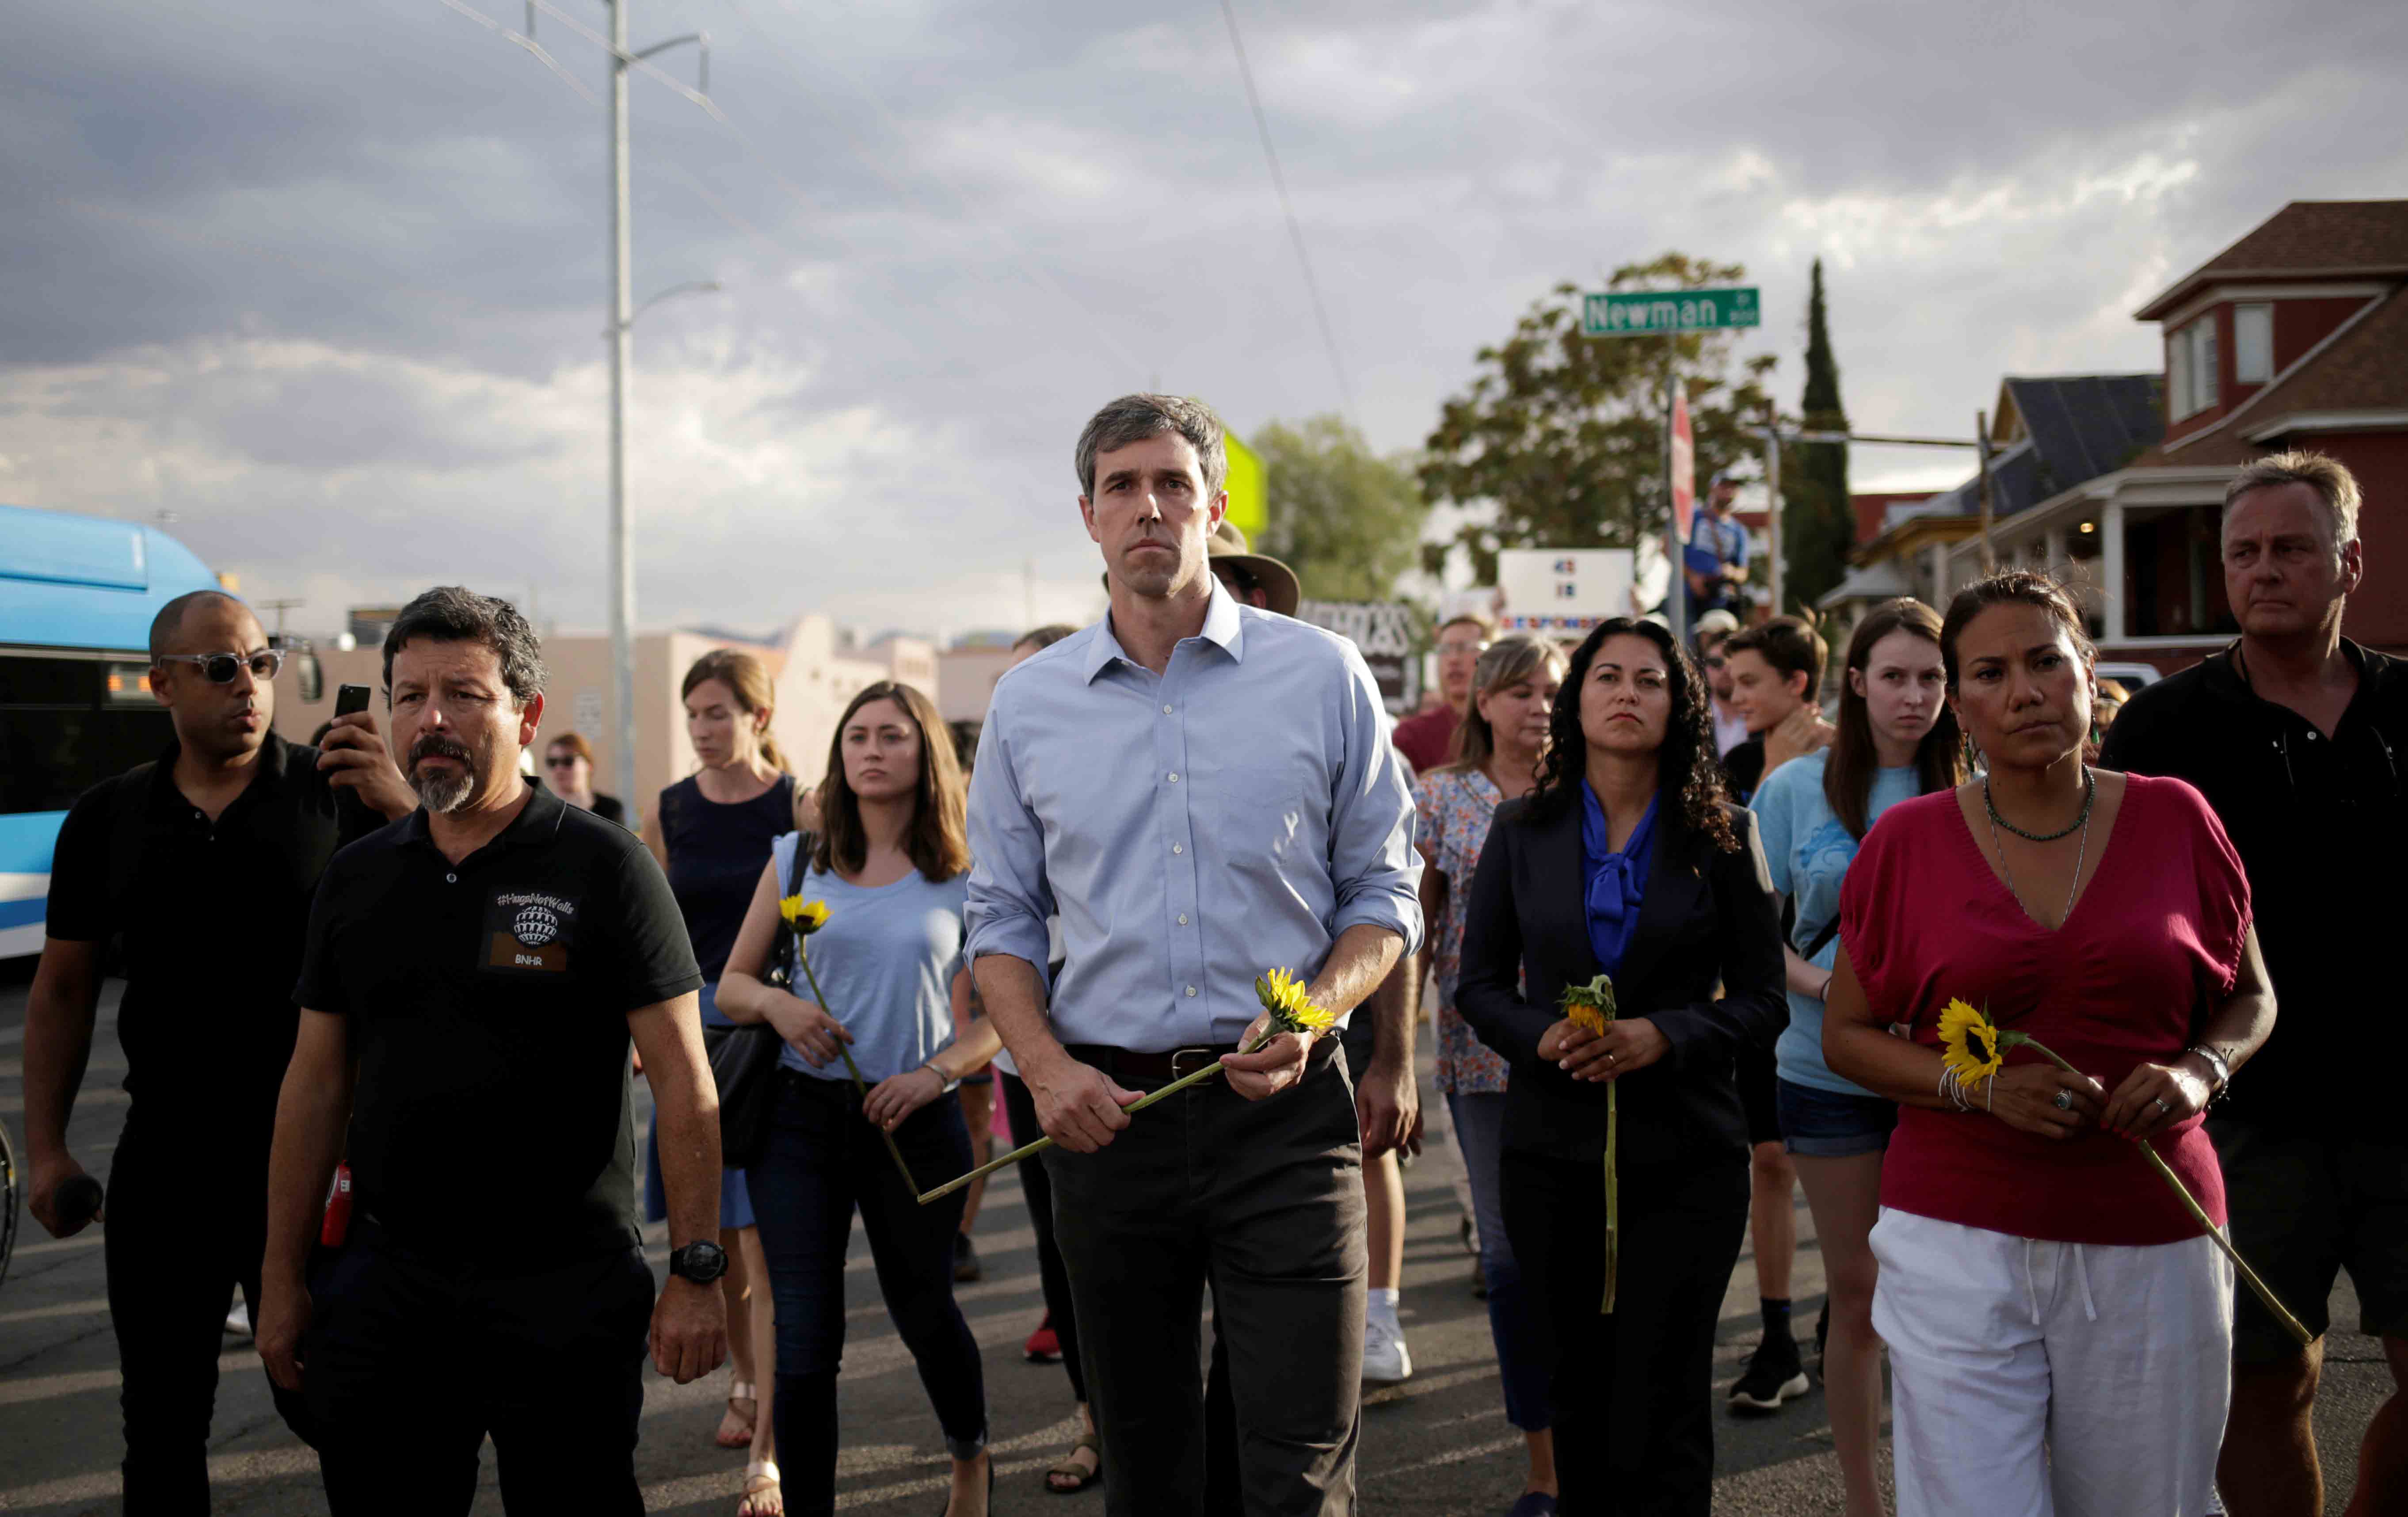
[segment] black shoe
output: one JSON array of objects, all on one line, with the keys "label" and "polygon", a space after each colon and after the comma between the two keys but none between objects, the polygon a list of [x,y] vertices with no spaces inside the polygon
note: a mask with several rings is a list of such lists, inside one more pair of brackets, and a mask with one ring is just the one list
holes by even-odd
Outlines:
[{"label": "black shoe", "polygon": [[954,1242],[953,1278],[958,1282],[974,1282],[982,1279],[982,1268],[968,1235],[956,1233]]},{"label": "black shoe", "polygon": [[1471,1273],[1471,1294],[1475,1299],[1484,1301],[1489,1298],[1490,1291],[1484,1268],[1476,1259]]},{"label": "black shoe", "polygon": [[1819,1314],[1814,1336],[1813,1378],[1818,1384],[1826,1382],[1825,1360],[1830,1316],[1830,1308],[1828,1297]]},{"label": "black shoe", "polygon": [[1728,1391],[1728,1406],[1735,1414],[1776,1412],[1785,1400],[1808,1394],[1811,1385],[1801,1364],[1796,1341],[1785,1332],[1769,1334],[1751,1356],[1748,1367]]}]

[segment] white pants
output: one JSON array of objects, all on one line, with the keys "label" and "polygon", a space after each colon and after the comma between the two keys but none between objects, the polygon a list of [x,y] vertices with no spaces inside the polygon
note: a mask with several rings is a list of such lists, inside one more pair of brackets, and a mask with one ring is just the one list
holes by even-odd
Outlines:
[{"label": "white pants", "polygon": [[1870,1238],[1880,1269],[1872,1317],[1892,1363],[1894,1461],[1899,1517],[2199,1517],[2208,1512],[2230,1392],[2233,1270],[2209,1238],[2145,1248],[2071,1244],[2028,1239],[1884,1209]]}]

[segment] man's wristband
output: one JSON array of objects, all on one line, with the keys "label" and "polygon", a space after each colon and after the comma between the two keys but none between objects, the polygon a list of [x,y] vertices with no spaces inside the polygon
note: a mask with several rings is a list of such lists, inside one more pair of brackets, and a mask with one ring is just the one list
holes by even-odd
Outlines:
[{"label": "man's wristband", "polygon": [[956,1090],[961,1082],[959,1077],[952,1077],[931,1058],[924,1063],[922,1067],[939,1075],[940,1082],[940,1095],[952,1094]]}]

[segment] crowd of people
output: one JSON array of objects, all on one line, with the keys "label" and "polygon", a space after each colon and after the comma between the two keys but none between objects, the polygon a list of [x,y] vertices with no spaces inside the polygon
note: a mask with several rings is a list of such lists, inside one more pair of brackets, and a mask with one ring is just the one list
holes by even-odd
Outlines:
[{"label": "crowd of people", "polygon": [[[946,1513],[986,1513],[996,1482],[982,1359],[953,1291],[976,1268],[969,1192],[921,1198],[982,1159],[993,1116],[1020,1143],[1045,1308],[1027,1352],[1064,1362],[1079,1436],[1042,1482],[1062,1495],[1099,1484],[1112,1514],[1354,1511],[1363,1389],[1403,1381],[1401,1160],[1423,1141],[1413,1044],[1425,989],[1507,1418],[1527,1458],[1495,1510],[1705,1514],[1713,1497],[1716,1324],[1744,1242],[1752,1243],[1763,1337],[1721,1398],[1733,1414],[1775,1415],[1813,1384],[1789,1313],[1802,1187],[1828,1285],[1813,1344],[1850,1517],[1881,1513],[1885,1359],[1899,1511],[2304,1515],[2323,1507],[2311,1414],[2333,1279],[2345,1267],[2399,1379],[2408,1376],[2408,1152],[2362,1082],[2383,990],[2365,945],[2389,927],[2408,676],[2340,633],[2361,568],[2356,482],[2329,459],[2283,454],[2239,472],[2221,538],[2235,643],[2104,712],[2083,614],[2054,580],[2009,571],[1933,606],[1896,599],[1855,622],[1835,671],[1819,630],[1797,617],[1742,622],[1745,541],[1717,526],[1687,568],[1696,646],[1651,616],[1608,619],[1571,647],[1463,616],[1436,629],[1441,704],[1393,724],[1354,645],[1296,620],[1297,578],[1226,523],[1222,431],[1195,402],[1132,394],[1099,410],[1076,445],[1082,520],[1106,564],[1107,616],[1025,636],[972,744],[907,683],[858,691],[808,787],[775,741],[772,683],[742,651],[706,654],[681,686],[695,767],[627,828],[603,809],[581,737],[543,744],[548,786],[523,778],[545,709],[538,639],[508,603],[450,586],[412,600],[383,645],[387,713],[340,717],[309,747],[272,733],[277,655],[246,607],[207,592],[162,609],[150,652],[177,746],[79,801],[62,832],[24,1052],[35,1215],[65,1234],[66,1124],[90,1048],[107,943],[122,939],[131,1115],[109,1173],[107,1267],[122,1362],[128,1512],[204,1511],[219,1319],[240,1290],[282,1414],[313,1447],[337,1513],[465,1511],[489,1435],[509,1510],[634,1512],[642,1361],[683,1384],[731,1366],[715,1440],[746,1453],[738,1517],[836,1508],[846,1250],[856,1218],[950,1461]],[[2395,1398],[2363,1439],[2353,1513],[2408,1504],[2408,1414]],[[2318,1338],[2303,1350],[2248,1292],[2169,1176]],[[204,1121],[219,1145],[207,1198],[175,1179],[177,1131]],[[219,913],[157,908],[195,886],[244,911],[242,952],[222,953]],[[640,1247],[638,1195],[671,1247],[658,1291]],[[630,1066],[652,1086],[654,1125],[635,1142]],[[1270,970],[1301,987],[1274,1018]]]}]

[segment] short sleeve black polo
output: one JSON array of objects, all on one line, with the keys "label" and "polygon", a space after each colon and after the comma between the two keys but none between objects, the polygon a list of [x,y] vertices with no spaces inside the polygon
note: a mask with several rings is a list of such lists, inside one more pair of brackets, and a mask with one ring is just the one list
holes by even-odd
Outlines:
[{"label": "short sleeve black polo", "polygon": [[403,1248],[467,1258],[505,1271],[634,1245],[638,1240],[627,1012],[696,990],[701,982],[676,903],[659,868],[634,835],[536,787],[519,816],[491,843],[454,866],[433,844],[424,810],[336,856],[318,894],[295,1000],[305,1009],[347,1016],[358,1071],[349,1147],[358,1202]]},{"label": "short sleeve black polo", "polygon": [[290,995],[319,879],[338,849],[386,823],[317,766],[319,751],[268,736],[249,785],[212,822],[181,794],[173,779],[178,750],[92,788],[70,809],[56,841],[44,931],[63,941],[122,941],[128,981],[118,1021],[137,1121],[207,1121],[212,1141],[265,1146],[294,1038],[295,1013]]}]

